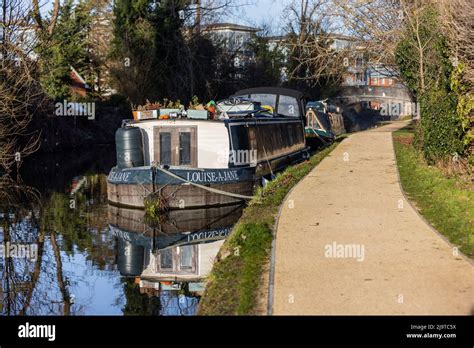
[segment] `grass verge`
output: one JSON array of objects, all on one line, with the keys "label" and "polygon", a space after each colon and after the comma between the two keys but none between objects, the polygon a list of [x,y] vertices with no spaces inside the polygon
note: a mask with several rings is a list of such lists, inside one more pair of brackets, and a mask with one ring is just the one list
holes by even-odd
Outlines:
[{"label": "grass verge", "polygon": [[446,177],[441,170],[435,167],[427,165],[422,156],[412,145],[414,133],[412,125],[397,131],[393,135],[398,167],[403,188],[410,200],[427,221],[441,233],[447,237],[451,243],[459,247],[462,252],[470,258],[474,258],[474,186],[455,177]]},{"label": "grass verge", "polygon": [[269,262],[274,225],[279,208],[289,191],[294,186],[303,178],[338,145],[335,143],[312,156],[308,161],[290,167],[278,176],[263,189],[258,190],[255,197],[244,211],[243,215],[224,244],[217,257],[207,283],[206,289],[199,306],[199,315],[250,315],[257,314],[258,299],[262,277]]}]

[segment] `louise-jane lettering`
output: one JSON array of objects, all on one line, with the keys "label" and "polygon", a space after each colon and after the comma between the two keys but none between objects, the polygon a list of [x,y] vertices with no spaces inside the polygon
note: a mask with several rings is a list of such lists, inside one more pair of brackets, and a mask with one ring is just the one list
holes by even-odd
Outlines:
[{"label": "louise-jane lettering", "polygon": [[236,181],[240,179],[236,170],[231,171],[209,172],[187,172],[187,180],[191,182],[221,182]]},{"label": "louise-jane lettering", "polygon": [[188,242],[196,241],[201,240],[205,240],[225,237],[229,234],[232,229],[233,228],[222,228],[224,229],[220,229],[211,231],[207,231],[196,233],[194,233],[190,235],[188,235]]}]

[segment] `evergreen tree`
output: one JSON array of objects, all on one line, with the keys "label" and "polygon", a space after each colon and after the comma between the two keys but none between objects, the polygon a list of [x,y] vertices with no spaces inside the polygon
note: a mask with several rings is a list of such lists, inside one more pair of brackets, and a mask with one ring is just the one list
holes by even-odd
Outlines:
[{"label": "evergreen tree", "polygon": [[41,70],[41,83],[43,88],[50,97],[54,99],[58,99],[70,97],[70,86],[71,80],[70,75],[71,67],[73,67],[82,75],[87,76],[89,67],[87,40],[88,31],[90,22],[88,10],[88,1],[81,1],[75,6],[73,0],[67,0],[61,7],[58,21],[55,30],[49,38],[43,40],[39,50]]},{"label": "evergreen tree", "polygon": [[178,53],[182,51],[185,44],[182,34],[183,20],[179,14],[183,7],[180,1],[170,0],[166,1],[142,0],[135,1],[129,0],[116,0],[114,10],[114,39],[112,45],[111,55],[115,62],[112,73],[117,89],[134,103],[142,103],[146,100],[157,100],[166,97],[171,98],[176,97],[169,92],[176,92],[176,83],[185,73],[180,65],[181,58]]},{"label": "evergreen tree", "polygon": [[270,86],[279,86],[282,82],[282,72],[285,65],[285,55],[279,47],[270,48],[268,38],[260,35],[254,35],[254,36],[249,44],[249,50],[255,54],[254,60],[245,67],[245,83],[247,87]]}]

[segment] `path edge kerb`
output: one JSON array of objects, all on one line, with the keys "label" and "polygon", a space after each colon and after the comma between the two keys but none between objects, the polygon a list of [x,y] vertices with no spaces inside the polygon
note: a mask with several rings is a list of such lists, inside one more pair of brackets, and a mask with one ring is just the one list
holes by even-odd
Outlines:
[{"label": "path edge kerb", "polygon": [[[337,149],[337,145],[333,150],[326,155],[315,167],[310,170],[310,172],[291,188],[284,198],[281,204],[275,217],[275,222],[272,228],[272,233],[273,239],[271,245],[271,254],[269,274],[268,294],[267,305],[267,315],[269,316],[273,315],[273,303],[275,271],[276,255],[276,244],[277,232],[280,219],[283,208],[292,192],[299,186],[308,175],[319,167],[323,162],[329,158],[333,151]],[[341,143],[345,140],[351,136],[342,139]]]},{"label": "path edge kerb", "polygon": [[[399,130],[405,128],[403,127],[395,131],[391,132],[392,148],[393,153],[395,162],[395,166],[399,188],[404,198],[412,209],[424,223],[427,227],[441,238],[447,245],[451,247],[451,249],[458,248],[458,255],[465,259],[472,266],[474,266],[474,260],[473,260],[467,256],[460,250],[458,246],[450,242],[448,238],[436,229],[421,213],[414,205],[411,201],[408,195],[405,191],[402,185],[401,180],[398,163],[395,147],[394,133]],[[412,123],[406,124],[408,125]]]}]

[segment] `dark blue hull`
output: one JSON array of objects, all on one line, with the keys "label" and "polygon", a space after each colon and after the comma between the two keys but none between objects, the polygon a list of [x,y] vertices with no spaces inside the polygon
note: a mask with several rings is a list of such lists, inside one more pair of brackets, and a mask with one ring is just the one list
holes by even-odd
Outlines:
[{"label": "dark blue hull", "polygon": [[255,167],[220,169],[176,169],[172,168],[163,170],[159,168],[146,167],[121,169],[114,167],[108,177],[108,200],[113,204],[128,207],[145,208],[144,199],[153,193],[158,193],[165,201],[167,209],[190,209],[211,206],[220,206],[245,202],[245,197],[251,197],[256,180]]}]

